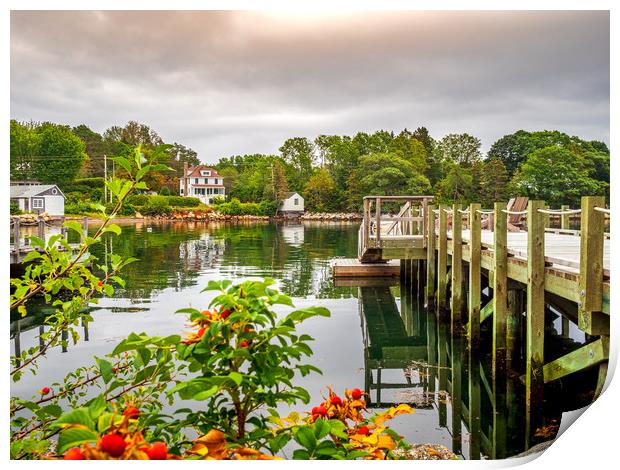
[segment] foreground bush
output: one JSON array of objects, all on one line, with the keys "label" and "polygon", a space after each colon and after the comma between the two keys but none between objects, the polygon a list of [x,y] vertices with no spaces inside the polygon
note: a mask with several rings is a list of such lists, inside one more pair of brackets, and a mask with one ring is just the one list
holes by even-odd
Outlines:
[{"label": "foreground bush", "polygon": [[[45,427],[48,434],[58,433],[58,442],[40,441],[25,456],[49,458],[107,460],[114,459],[273,459],[288,444],[294,445],[292,459],[378,459],[395,458],[394,449],[408,449],[408,445],[384,423],[396,416],[413,411],[408,405],[399,405],[379,414],[368,416],[363,392],[358,389],[347,390],[340,396],[330,389],[324,400],[304,413],[293,413],[281,418],[275,409],[280,404],[309,403],[310,397],[305,389],[293,384],[294,378],[321,370],[302,360],[311,356],[310,336],[297,333],[297,326],[313,316],[330,316],[326,309],[318,307],[295,310],[279,316],[271,308],[276,305],[293,306],[290,299],[271,287],[273,280],[243,282],[234,286],[228,281],[210,282],[206,290],[218,291],[208,310],[184,309],[178,312],[189,315],[190,329],[184,336],[153,337],[143,334],[133,334],[119,344],[108,358],[97,361],[103,393],[64,413]],[[202,401],[202,406],[178,409],[171,415],[161,413],[164,399]],[[155,375],[158,387],[144,394],[135,386],[148,378],[152,384]],[[134,390],[117,399],[112,390],[130,389]],[[188,434],[199,435],[197,439],[187,439]]]}]

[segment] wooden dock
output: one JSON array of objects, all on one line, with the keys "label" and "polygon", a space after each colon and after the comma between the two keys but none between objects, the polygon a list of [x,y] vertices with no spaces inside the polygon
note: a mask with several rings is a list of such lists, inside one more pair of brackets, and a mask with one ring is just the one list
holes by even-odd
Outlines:
[{"label": "wooden dock", "polygon": [[373,278],[380,277],[396,277],[400,275],[400,263],[397,259],[384,262],[374,263],[363,263],[357,259],[343,259],[334,259],[330,263],[334,277],[358,278],[369,277]]},{"label": "wooden dock", "polygon": [[[67,230],[62,224],[64,217],[58,221],[61,224],[51,224],[40,218],[36,221],[36,225],[22,225],[19,217],[12,217],[10,222],[11,234],[11,239],[9,247],[10,261],[12,265],[21,263],[25,256],[32,251],[42,251],[42,248],[31,246],[29,236],[35,236],[47,242],[53,235],[60,235],[65,238],[67,237]],[[84,233],[87,233],[88,227],[88,218],[84,217],[82,224]],[[77,251],[80,245],[79,243],[72,243],[68,245],[73,252]],[[64,251],[67,249],[63,246],[58,244],[59,251]]]},{"label": "wooden dock", "polygon": [[[427,307],[435,309],[439,323],[448,322],[452,338],[466,335],[468,354],[477,356],[482,345],[481,324],[488,322],[492,338],[491,351],[492,373],[489,389],[500,408],[504,402],[507,370],[516,357],[524,357],[525,367],[524,376],[526,401],[525,414],[527,422],[525,440],[529,443],[540,425],[545,384],[586,369],[598,368],[598,382],[595,397],[601,393],[606,376],[609,354],[610,279],[610,236],[605,230],[610,212],[603,197],[583,197],[580,209],[550,209],[541,201],[528,201],[526,210],[510,210],[506,203],[495,203],[492,210],[482,210],[480,204],[433,206],[431,196],[366,196],[364,200],[364,218],[358,234],[358,257],[360,264],[373,266],[391,260],[400,260],[402,273],[416,272],[407,267],[412,261],[423,267],[425,276],[418,269],[415,281],[424,276],[424,293]],[[586,343],[561,357],[546,362],[544,353],[545,335],[545,313],[549,304],[562,313],[563,321],[575,323],[586,335]],[[577,215],[580,220],[580,230],[569,230],[569,221]],[[334,269],[334,277],[346,276],[346,270]],[[560,222],[560,227],[550,227],[552,219]],[[523,330],[525,334],[521,345],[517,340]],[[494,428],[501,429],[500,423],[494,423]]]}]

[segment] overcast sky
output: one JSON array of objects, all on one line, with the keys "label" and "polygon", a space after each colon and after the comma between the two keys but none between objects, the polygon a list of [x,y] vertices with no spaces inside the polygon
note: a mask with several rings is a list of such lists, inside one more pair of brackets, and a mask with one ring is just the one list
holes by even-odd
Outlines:
[{"label": "overcast sky", "polygon": [[286,137],[305,136],[313,139],[318,134],[353,134],[358,131],[393,130],[426,126],[435,139],[449,133],[469,132],[481,138],[484,151],[500,136],[519,130],[556,129],[588,139],[609,141],[609,15],[605,12],[410,12],[293,15],[281,13],[228,12],[47,12],[26,11],[11,14],[11,117],[20,120],[51,121],[73,125],[84,123],[98,132],[133,119],[150,125],[167,142],[179,142],[196,150],[204,162],[215,162],[219,157],[247,153],[275,153]]}]

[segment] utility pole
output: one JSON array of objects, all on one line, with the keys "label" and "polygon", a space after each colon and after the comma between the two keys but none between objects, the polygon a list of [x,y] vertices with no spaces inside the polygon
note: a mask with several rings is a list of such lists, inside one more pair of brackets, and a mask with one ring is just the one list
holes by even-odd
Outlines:
[{"label": "utility pole", "polygon": [[104,188],[103,186],[104,192],[104,204],[107,204],[107,187],[105,183],[107,182],[107,156],[108,155],[104,154]]}]

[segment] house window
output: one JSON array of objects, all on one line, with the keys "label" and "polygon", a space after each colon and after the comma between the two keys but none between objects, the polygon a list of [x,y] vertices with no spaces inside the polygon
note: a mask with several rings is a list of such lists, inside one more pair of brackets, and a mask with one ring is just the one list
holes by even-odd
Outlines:
[{"label": "house window", "polygon": [[199,184],[199,179],[197,178],[195,178],[195,184]]},{"label": "house window", "polygon": [[54,195],[56,195],[58,192],[56,188],[52,188],[51,193]]},{"label": "house window", "polygon": [[218,185],[216,184],[218,184],[218,180],[216,177],[214,180],[214,184]]},{"label": "house window", "polygon": [[43,199],[39,198],[33,198],[32,201],[32,208],[35,209],[43,209],[44,205],[44,203]]},{"label": "house window", "polygon": [[298,198],[294,198],[294,204],[295,206],[299,205],[299,200]]},{"label": "house window", "polygon": [[209,171],[203,171],[205,170],[201,171],[201,175],[204,176],[210,176],[211,174],[211,172]]},{"label": "house window", "polygon": [[183,191],[184,191],[182,187],[180,190],[180,195],[183,195]]}]

